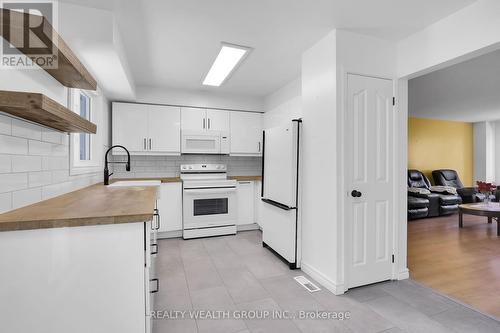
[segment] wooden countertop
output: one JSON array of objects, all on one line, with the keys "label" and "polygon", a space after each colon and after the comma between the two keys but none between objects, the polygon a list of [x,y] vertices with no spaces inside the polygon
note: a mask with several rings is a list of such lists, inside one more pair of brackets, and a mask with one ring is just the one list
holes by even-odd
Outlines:
[{"label": "wooden countertop", "polygon": [[262,179],[262,177],[260,176],[230,176],[229,179],[240,181],[261,181]]},{"label": "wooden countertop", "polygon": [[114,178],[110,179],[111,184],[112,183],[118,181],[130,181],[155,180],[159,180],[163,183],[180,182],[182,182],[181,181],[180,177],[150,177],[146,178]]},{"label": "wooden countertop", "polygon": [[152,220],[157,188],[151,187],[107,187],[101,184],[97,184],[28,206],[11,211],[0,215],[0,231],[26,230],[65,227],[84,226],[138,222]]},{"label": "wooden countertop", "polygon": [[[114,178],[109,181],[113,182],[120,181],[143,180],[159,180],[163,183],[177,182],[181,182],[181,181],[180,177],[152,177],[148,178]],[[243,181],[261,181],[263,177],[259,176],[229,176],[228,178],[232,180]]]}]

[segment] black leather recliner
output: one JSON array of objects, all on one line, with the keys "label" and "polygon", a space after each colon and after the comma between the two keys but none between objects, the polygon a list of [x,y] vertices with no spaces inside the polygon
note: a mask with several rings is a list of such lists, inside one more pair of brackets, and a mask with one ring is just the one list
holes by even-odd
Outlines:
[{"label": "black leather recliner", "polygon": [[429,200],[424,198],[421,198],[409,195],[408,198],[408,219],[411,220],[428,217],[429,211]]},{"label": "black leather recliner", "polygon": [[[426,199],[429,201],[428,213],[428,217],[432,217],[448,215],[458,212],[458,206],[462,201],[459,195],[435,193],[425,194],[421,194],[410,192],[409,191],[408,196]],[[430,191],[431,184],[425,175],[421,172],[417,170],[408,170],[408,187],[412,188],[422,188]]]},{"label": "black leather recliner", "polygon": [[462,199],[462,203],[472,203],[484,200],[484,195],[480,193],[473,187],[464,187],[456,171],[448,169],[441,169],[432,171],[432,175],[434,180],[435,185],[442,186],[450,186],[456,188],[458,193]]}]

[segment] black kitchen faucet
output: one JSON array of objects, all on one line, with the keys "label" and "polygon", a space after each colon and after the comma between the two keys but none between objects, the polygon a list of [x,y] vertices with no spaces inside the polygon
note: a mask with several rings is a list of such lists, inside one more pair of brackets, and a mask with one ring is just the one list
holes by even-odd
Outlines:
[{"label": "black kitchen faucet", "polygon": [[[113,173],[110,174],[109,171],[108,167],[108,163],[115,164],[126,164],[126,171],[130,171],[130,154],[128,150],[123,146],[119,145],[114,145],[107,150],[105,154],[105,158],[104,179],[104,185],[109,185],[109,178]],[[113,148],[117,148],[117,147],[121,148],[125,150],[127,154],[127,162],[108,162],[108,154]]]}]

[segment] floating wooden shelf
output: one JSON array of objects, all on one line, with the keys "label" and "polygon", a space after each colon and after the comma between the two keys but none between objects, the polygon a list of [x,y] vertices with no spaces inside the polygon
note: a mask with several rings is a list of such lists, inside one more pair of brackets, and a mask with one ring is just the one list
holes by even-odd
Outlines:
[{"label": "floating wooden shelf", "polygon": [[64,132],[79,133],[89,133],[96,134],[97,126],[91,122],[81,117],[77,114],[53,100],[42,94],[26,92],[0,91],[0,111]]},{"label": "floating wooden shelf", "polygon": [[[0,8],[2,26],[1,33],[4,39],[13,44],[12,40],[16,41],[23,40],[24,32],[23,22],[31,22],[26,20],[42,19],[43,21],[39,27],[30,29],[45,45],[51,45],[57,55],[57,67],[53,69],[47,68],[42,68],[66,87],[93,90],[97,90],[97,82],[83,65],[61,37],[59,35],[45,17],[36,16],[31,14],[14,11],[7,9]],[[18,50],[28,56],[35,54],[51,54],[48,49],[38,48],[36,49],[28,47],[18,48]]]}]

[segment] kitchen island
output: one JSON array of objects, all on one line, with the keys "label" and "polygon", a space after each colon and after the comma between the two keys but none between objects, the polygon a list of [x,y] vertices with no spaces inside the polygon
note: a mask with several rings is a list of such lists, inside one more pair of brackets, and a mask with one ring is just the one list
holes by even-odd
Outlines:
[{"label": "kitchen island", "polygon": [[11,332],[83,333],[92,332],[150,332],[150,313],[152,300],[150,296],[159,286],[159,281],[151,278],[154,273],[152,253],[157,252],[154,236],[153,220],[157,189],[153,187],[108,187],[98,184],[0,215],[0,320],[2,331]]}]

